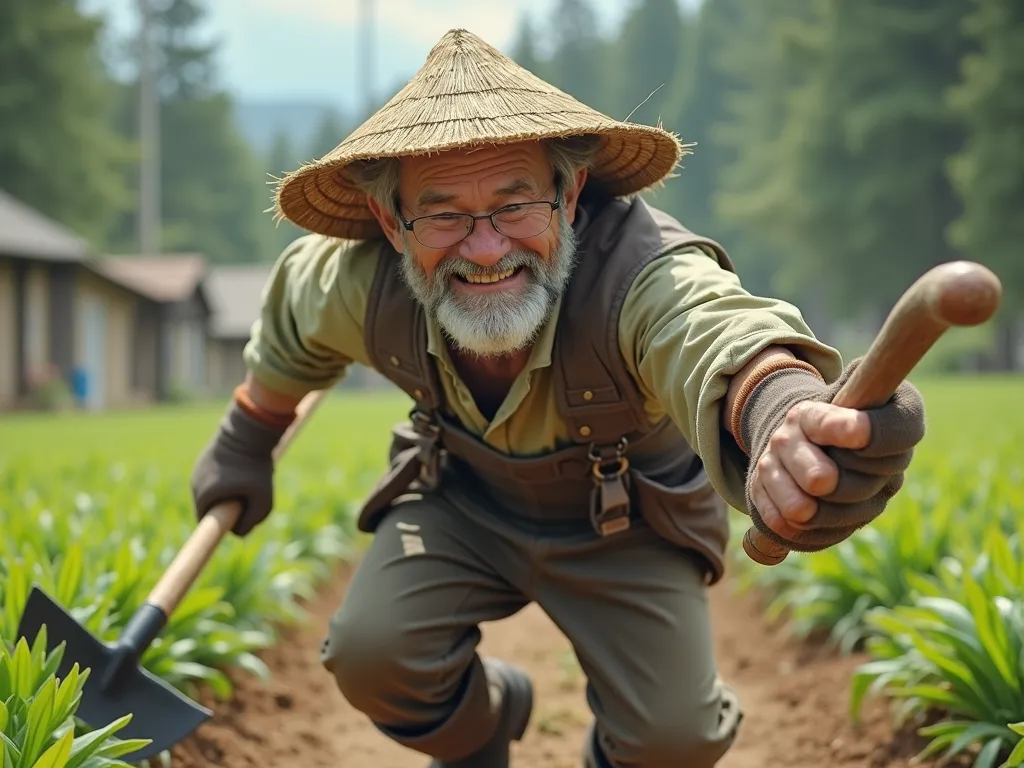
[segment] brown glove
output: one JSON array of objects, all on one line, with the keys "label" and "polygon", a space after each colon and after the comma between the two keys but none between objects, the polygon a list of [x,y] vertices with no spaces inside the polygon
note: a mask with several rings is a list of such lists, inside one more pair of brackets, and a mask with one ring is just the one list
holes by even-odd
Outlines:
[{"label": "brown glove", "polygon": [[[871,440],[865,448],[854,450],[821,445],[823,452],[834,461],[839,470],[838,485],[833,493],[817,498],[818,510],[807,524],[810,530],[802,531],[792,540],[781,537],[764,524],[751,498],[749,473],[746,491],[746,502],[754,525],[769,539],[794,551],[812,552],[830,547],[844,540],[880,515],[889,501],[901,488],[916,445],[923,439],[925,429],[924,406],[919,391],[905,380],[884,406],[865,410],[871,421]],[[808,372],[797,369],[784,369],[770,374],[754,388],[744,405],[741,420],[741,435],[744,443],[750,447],[750,467],[754,466],[791,407],[803,400],[831,402],[860,362],[859,358],[848,366],[837,381],[829,386]]]},{"label": "brown glove", "polygon": [[240,518],[232,530],[236,535],[244,536],[267,517],[273,506],[273,483],[274,463],[272,453],[287,428],[270,426],[250,416],[236,402],[232,402],[224,416],[214,437],[200,455],[193,469],[191,485],[197,515],[200,520],[214,506],[222,501],[239,500],[243,508]]}]

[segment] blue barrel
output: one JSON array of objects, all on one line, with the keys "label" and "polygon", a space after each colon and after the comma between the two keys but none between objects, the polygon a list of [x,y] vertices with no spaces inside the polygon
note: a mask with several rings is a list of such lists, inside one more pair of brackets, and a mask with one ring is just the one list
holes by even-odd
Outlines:
[{"label": "blue barrel", "polygon": [[88,397],[89,389],[88,373],[84,367],[76,367],[72,369],[70,377],[71,388],[77,402],[81,405],[85,403]]}]

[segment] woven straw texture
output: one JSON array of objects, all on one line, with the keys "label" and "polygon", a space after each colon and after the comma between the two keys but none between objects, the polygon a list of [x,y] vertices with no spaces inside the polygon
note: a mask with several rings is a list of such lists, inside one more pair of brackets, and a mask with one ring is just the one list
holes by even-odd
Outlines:
[{"label": "woven straw texture", "polygon": [[685,150],[674,135],[660,128],[618,121],[590,108],[539,78],[472,33],[462,29],[451,30],[431,49],[422,68],[396,95],[327,155],[281,178],[275,192],[276,215],[310,231],[339,238],[362,239],[382,234],[362,194],[344,177],[344,166],[358,159],[408,156],[484,144],[501,144],[579,134],[602,135],[602,146],[588,180],[615,196],[631,194],[660,183],[672,172]]}]

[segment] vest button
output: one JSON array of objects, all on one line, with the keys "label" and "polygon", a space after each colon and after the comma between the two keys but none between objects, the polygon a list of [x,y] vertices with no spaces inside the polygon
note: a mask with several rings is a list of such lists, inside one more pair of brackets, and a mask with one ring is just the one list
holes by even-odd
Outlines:
[{"label": "vest button", "polygon": [[398,366],[400,361],[399,360],[396,356],[391,356],[390,361],[394,366]]},{"label": "vest button", "polygon": [[421,399],[423,398],[423,394],[422,390],[418,389],[414,389],[414,395],[416,399]]},{"label": "vest button", "polygon": [[583,398],[588,401],[593,399],[593,392],[589,390],[588,390],[583,393]]},{"label": "vest button", "polygon": [[591,434],[591,430],[589,426],[583,425],[585,426],[580,427],[579,431],[582,436],[586,437]]}]

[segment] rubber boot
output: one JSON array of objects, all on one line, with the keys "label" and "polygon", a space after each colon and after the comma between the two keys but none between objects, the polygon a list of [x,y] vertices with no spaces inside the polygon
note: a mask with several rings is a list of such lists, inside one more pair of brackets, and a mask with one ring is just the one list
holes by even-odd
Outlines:
[{"label": "rubber boot", "polygon": [[496,688],[501,698],[501,711],[495,732],[490,741],[474,753],[455,761],[433,760],[427,768],[510,768],[510,743],[522,739],[531,717],[533,705],[533,686],[525,671],[518,667],[495,659],[483,659],[493,696]]},{"label": "rubber boot", "polygon": [[614,768],[605,756],[597,742],[596,725],[592,723],[587,733],[583,743],[582,756],[582,764],[583,768]]}]

